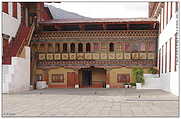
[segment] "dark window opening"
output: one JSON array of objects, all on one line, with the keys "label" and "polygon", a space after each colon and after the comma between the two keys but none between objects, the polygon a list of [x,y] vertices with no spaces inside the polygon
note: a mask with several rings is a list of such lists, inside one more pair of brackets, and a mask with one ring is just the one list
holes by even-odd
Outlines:
[{"label": "dark window opening", "polygon": [[53,26],[43,26],[43,31],[57,31],[57,29]]},{"label": "dark window opening", "polygon": [[84,44],[80,43],[78,45],[78,52],[83,52],[83,45]]},{"label": "dark window opening", "polygon": [[152,28],[153,28],[151,24],[130,24],[129,26],[129,30],[152,30]]},{"label": "dark window opening", "polygon": [[110,43],[109,46],[109,51],[112,52],[114,51],[114,43]]},{"label": "dark window opening", "polygon": [[90,25],[85,25],[85,30],[103,30],[103,26],[98,24],[88,24]]},{"label": "dark window opening", "polygon": [[91,52],[91,47],[90,43],[86,43],[86,52]]},{"label": "dark window opening", "polygon": [[45,45],[44,44],[40,44],[39,50],[40,52],[44,52],[45,50]]},{"label": "dark window opening", "polygon": [[63,52],[66,53],[67,51],[67,43],[64,43],[63,46]]},{"label": "dark window opening", "polygon": [[55,44],[55,52],[60,52],[60,44],[56,43],[58,44]]},{"label": "dark window opening", "polygon": [[80,29],[79,25],[66,25],[62,27],[62,31],[79,31]]},{"label": "dark window opening", "polygon": [[71,48],[71,52],[74,53],[75,51],[75,44],[73,43],[71,43],[70,48]]},{"label": "dark window opening", "polygon": [[48,52],[53,52],[53,45],[52,44],[48,44]]},{"label": "dark window opening", "polygon": [[127,30],[127,28],[126,24],[108,24],[107,26],[107,30]]}]

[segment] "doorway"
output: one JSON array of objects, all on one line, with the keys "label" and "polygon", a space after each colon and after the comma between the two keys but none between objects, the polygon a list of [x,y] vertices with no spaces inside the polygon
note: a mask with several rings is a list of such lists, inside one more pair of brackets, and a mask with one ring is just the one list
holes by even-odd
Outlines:
[{"label": "doorway", "polygon": [[84,69],[82,72],[82,81],[83,87],[90,87],[92,84],[92,71],[88,69]]}]

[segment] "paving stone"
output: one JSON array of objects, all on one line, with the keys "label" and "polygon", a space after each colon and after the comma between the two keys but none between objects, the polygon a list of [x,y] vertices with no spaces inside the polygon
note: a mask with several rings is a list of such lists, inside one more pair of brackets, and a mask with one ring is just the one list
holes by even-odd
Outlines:
[{"label": "paving stone", "polygon": [[[131,90],[119,89],[83,89],[85,90],[80,89],[74,90],[76,89],[46,89],[41,91],[41,95],[39,94],[41,90],[27,91],[22,93],[10,95],[4,94],[2,95],[3,99],[2,107],[4,116],[63,116],[70,117],[68,116],[99,117],[124,117],[147,116],[158,116],[162,117],[165,116],[169,116],[173,117],[179,115],[179,108],[178,110],[179,104],[178,97],[171,94],[167,92],[160,90],[139,90],[139,93],[135,88],[134,90],[130,89]],[[141,99],[153,100],[157,99],[157,101],[139,101],[137,97],[138,94],[142,94]],[[126,99],[137,99],[137,101],[129,101]],[[94,91],[98,92],[94,95]],[[167,101],[171,99],[173,101]]]}]

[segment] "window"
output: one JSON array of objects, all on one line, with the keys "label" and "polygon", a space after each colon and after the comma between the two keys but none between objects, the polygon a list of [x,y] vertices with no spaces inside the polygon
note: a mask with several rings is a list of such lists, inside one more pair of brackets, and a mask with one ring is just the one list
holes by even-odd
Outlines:
[{"label": "window", "polygon": [[83,52],[83,45],[84,44],[80,43],[78,45],[78,52]]},{"label": "window", "polygon": [[109,51],[112,52],[114,51],[114,43],[110,43],[109,46]]},{"label": "window", "polygon": [[176,2],[175,12],[179,11],[178,10],[178,2]]},{"label": "window", "polygon": [[167,71],[167,43],[166,41],[165,48],[165,74]]},{"label": "window", "polygon": [[56,83],[64,83],[64,74],[52,74],[52,78],[51,82]]},{"label": "window", "polygon": [[17,18],[17,3],[15,2],[13,2],[13,17]]},{"label": "window", "polygon": [[67,43],[64,43],[63,46],[63,51],[64,53],[67,52]]},{"label": "window", "polygon": [[99,44],[97,43],[93,43],[94,47],[94,51],[99,51]]},{"label": "window", "polygon": [[3,2],[2,5],[3,6],[2,11],[8,14],[8,2]]},{"label": "window", "polygon": [[176,40],[177,36],[177,32],[174,37],[175,49],[174,47],[175,53],[175,58],[174,56],[175,60],[174,67],[174,71],[176,71],[176,66],[177,58],[176,60],[177,56],[177,50],[176,52],[177,46],[177,41]]},{"label": "window", "polygon": [[161,49],[159,49],[159,73],[160,75],[160,71],[161,59]]},{"label": "window", "polygon": [[169,44],[169,72],[171,72],[171,39],[170,37]]},{"label": "window", "polygon": [[91,52],[91,47],[90,43],[86,43],[86,52]]},{"label": "window", "polygon": [[44,52],[45,50],[45,45],[44,44],[40,44],[39,50],[40,52]]},{"label": "window", "polygon": [[162,54],[161,52],[162,56],[162,74],[163,72],[163,50],[164,46],[162,44]]},{"label": "window", "polygon": [[171,3],[170,14],[170,20],[172,17],[172,1]]},{"label": "window", "polygon": [[75,44],[73,43],[71,43],[70,48],[71,48],[71,52],[74,53],[75,51]]},{"label": "window", "polygon": [[56,43],[55,46],[55,52],[60,52],[60,44]]},{"label": "window", "polygon": [[52,44],[48,44],[48,52],[53,52],[53,45]]},{"label": "window", "polygon": [[166,2],[166,24],[168,24],[168,2]]}]

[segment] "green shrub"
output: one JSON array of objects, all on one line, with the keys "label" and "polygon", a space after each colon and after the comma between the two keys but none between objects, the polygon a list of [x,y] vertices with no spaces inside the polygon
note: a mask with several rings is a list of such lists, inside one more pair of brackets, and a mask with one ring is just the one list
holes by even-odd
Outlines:
[{"label": "green shrub", "polygon": [[149,71],[148,69],[149,73],[155,74],[159,71],[158,70],[152,67],[151,69],[150,67]]},{"label": "green shrub", "polygon": [[144,72],[142,68],[134,68],[132,71],[133,76],[134,80],[136,83],[140,83],[144,84],[144,75],[143,77]]},{"label": "green shrub", "polygon": [[136,83],[130,83],[131,86],[136,86]]}]

